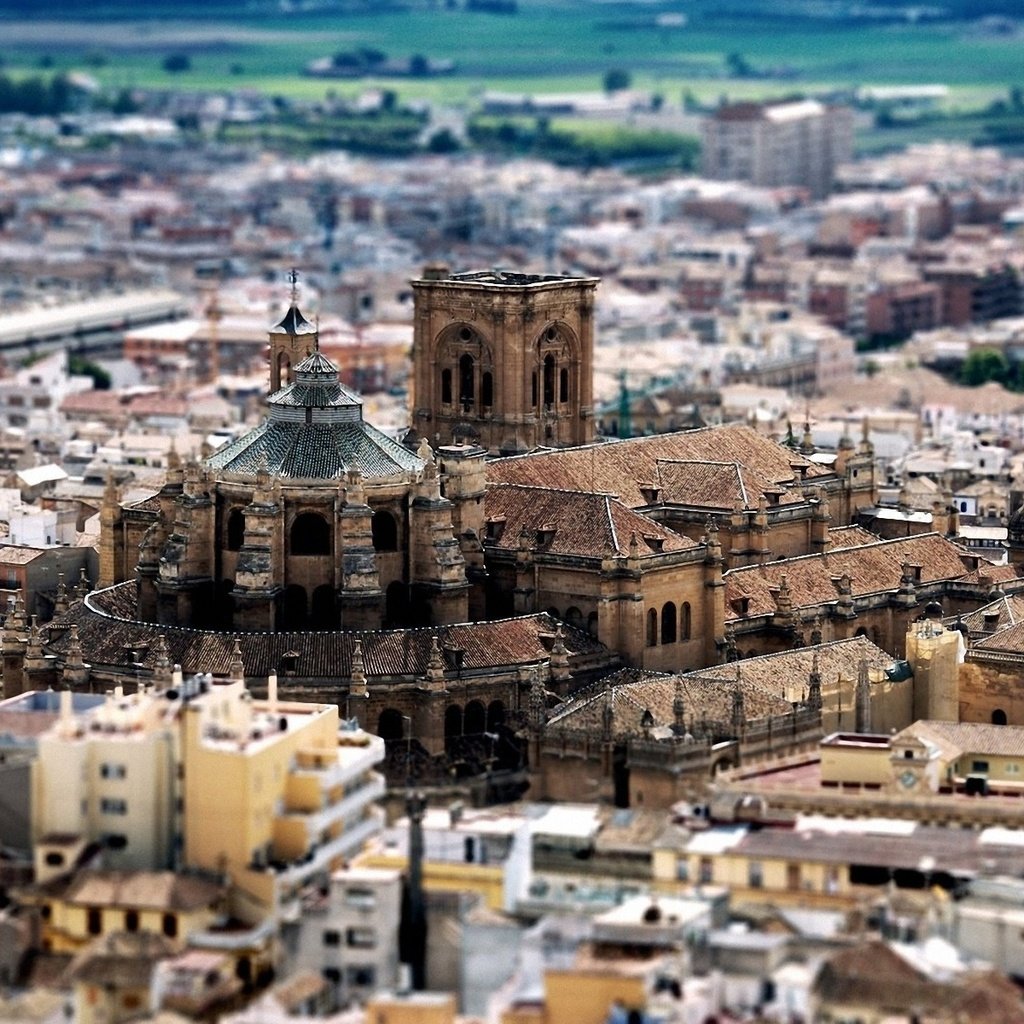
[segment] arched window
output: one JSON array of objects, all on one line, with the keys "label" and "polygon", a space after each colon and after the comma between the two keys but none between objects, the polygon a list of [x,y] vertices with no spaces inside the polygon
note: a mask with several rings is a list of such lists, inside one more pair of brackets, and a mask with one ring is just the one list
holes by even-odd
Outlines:
[{"label": "arched window", "polygon": [[483,372],[481,382],[481,404],[486,407],[493,406],[493,378],[491,372]]},{"label": "arched window", "polygon": [[587,621],[587,630],[589,634],[596,637],[599,633],[599,616],[597,611],[589,613]]},{"label": "arched window", "polygon": [[398,547],[398,533],[396,520],[388,511],[379,510],[373,513],[371,525],[373,547],[378,551],[396,551]]},{"label": "arched window", "polygon": [[531,402],[533,407],[537,407],[538,397],[538,379],[536,371],[532,372],[531,389]]},{"label": "arched window", "polygon": [[545,405],[552,405],[555,400],[555,360],[553,355],[549,354],[544,358],[543,367],[543,400]]},{"label": "arched window", "polygon": [[679,638],[682,642],[691,639],[691,607],[689,602],[683,602],[680,609]]},{"label": "arched window", "polygon": [[562,403],[567,403],[569,399],[569,373],[567,368],[561,368],[559,375],[559,401]]},{"label": "arched window", "polygon": [[463,728],[466,735],[478,735],[484,732],[486,728],[486,711],[482,702],[474,700],[466,705],[464,716]]},{"label": "arched window", "polygon": [[463,715],[461,707],[457,705],[449,705],[445,712],[444,729],[445,737],[446,741],[451,741],[461,736],[463,729]]},{"label": "arched window", "polygon": [[290,370],[291,368],[290,359],[287,353],[281,352],[278,356],[278,368],[279,382],[281,387],[286,386],[290,381]]},{"label": "arched window", "polygon": [[657,645],[658,639],[658,612],[654,609],[650,609],[647,616],[647,646],[653,647]]},{"label": "arched window", "polygon": [[387,708],[381,712],[378,721],[377,735],[386,741],[403,739],[405,731],[404,727],[405,723],[401,712],[393,708]]},{"label": "arched window", "polygon": [[576,628],[582,628],[583,620],[583,616],[581,611],[578,607],[572,606],[566,610],[565,617],[565,621]]},{"label": "arched window", "polygon": [[505,721],[505,711],[503,701],[497,700],[492,702],[488,705],[486,721],[488,731],[495,732]]},{"label": "arched window", "polygon": [[452,372],[450,368],[442,369],[441,376],[441,402],[449,405],[452,401]]},{"label": "arched window", "polygon": [[291,554],[296,555],[330,555],[331,549],[330,527],[324,517],[317,513],[308,512],[298,515],[293,523],[291,531]]},{"label": "arched window", "polygon": [[999,726],[1003,726],[1007,725],[1008,719],[1005,710],[996,707],[991,714],[991,724]]},{"label": "arched window", "polygon": [[459,361],[459,401],[464,405],[469,405],[474,402],[475,394],[475,385],[474,362],[472,355],[464,354]]},{"label": "arched window", "polygon": [[226,546],[228,551],[239,551],[244,542],[245,518],[242,508],[233,508],[228,516]]},{"label": "arched window", "polygon": [[661,640],[662,644],[676,643],[677,635],[676,607],[673,602],[666,602],[662,609],[661,618]]},{"label": "arched window", "polygon": [[298,585],[289,585],[284,592],[282,602],[282,625],[285,630],[300,630],[305,628],[307,621],[307,597],[305,589]]},{"label": "arched window", "polygon": [[329,585],[317,586],[312,595],[311,622],[312,628],[316,630],[333,630],[338,628],[338,620],[336,598],[333,587]]}]

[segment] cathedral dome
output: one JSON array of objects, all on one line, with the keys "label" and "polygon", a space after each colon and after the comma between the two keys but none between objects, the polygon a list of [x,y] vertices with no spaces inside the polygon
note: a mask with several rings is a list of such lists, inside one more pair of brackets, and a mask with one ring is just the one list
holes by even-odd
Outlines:
[{"label": "cathedral dome", "polygon": [[293,368],[291,381],[267,398],[268,417],[262,424],[208,458],[207,466],[219,475],[230,475],[250,479],[262,470],[286,480],[339,480],[354,469],[365,479],[383,478],[423,470],[424,462],[392,439],[363,420],[361,398],[340,383],[337,367],[316,348]]}]

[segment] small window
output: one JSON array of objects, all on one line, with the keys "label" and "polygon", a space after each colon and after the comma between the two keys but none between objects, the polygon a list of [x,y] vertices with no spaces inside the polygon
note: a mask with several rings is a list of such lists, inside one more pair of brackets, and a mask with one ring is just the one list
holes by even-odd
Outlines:
[{"label": "small window", "polygon": [[129,909],[125,911],[124,920],[125,931],[133,933],[138,931],[140,922],[138,910],[133,909]]},{"label": "small window", "polygon": [[763,874],[763,866],[760,862],[754,861],[748,862],[748,885],[752,888],[762,888],[764,883]]},{"label": "small window", "polygon": [[971,770],[974,773],[987,773],[989,770],[989,762],[984,760],[973,760]]},{"label": "small window", "polygon": [[443,369],[441,375],[441,400],[443,404],[450,404],[452,401],[452,373],[451,369]]},{"label": "small window", "polygon": [[564,368],[560,369],[559,386],[559,401],[562,403],[567,403],[569,399],[569,376],[568,369]]},{"label": "small window", "polygon": [[376,977],[374,968],[370,966],[359,965],[348,968],[347,976],[348,984],[353,987],[364,988],[370,988],[376,986]]},{"label": "small window", "polygon": [[483,406],[488,407],[493,406],[493,375],[489,372],[482,373],[481,384],[481,402]]},{"label": "small window", "polygon": [[89,935],[95,936],[102,934],[102,912],[100,908],[94,907],[90,907],[87,911],[87,931]]},{"label": "small window", "polygon": [[104,797],[100,801],[100,812],[104,814],[119,815],[127,814],[127,803],[124,799]]},{"label": "small window", "polygon": [[347,929],[346,938],[346,945],[351,948],[366,949],[371,949],[376,947],[376,935],[374,929],[363,927],[356,927]]},{"label": "small window", "polygon": [[331,929],[323,931],[323,946],[336,947],[340,945],[341,940],[341,936],[339,931]]},{"label": "small window", "polygon": [[51,851],[45,854],[45,862],[47,866],[56,867],[64,866],[65,860],[64,854],[56,851]]},{"label": "small window", "polygon": [[658,641],[658,612],[654,609],[649,609],[647,619],[647,646],[652,647],[656,646]]},{"label": "small window", "polygon": [[178,920],[175,914],[165,913],[162,917],[162,932],[165,937],[172,938],[176,938],[178,934]]},{"label": "small window", "polygon": [[710,884],[713,880],[713,860],[709,857],[702,857],[699,862],[699,869],[698,878],[700,884]]}]

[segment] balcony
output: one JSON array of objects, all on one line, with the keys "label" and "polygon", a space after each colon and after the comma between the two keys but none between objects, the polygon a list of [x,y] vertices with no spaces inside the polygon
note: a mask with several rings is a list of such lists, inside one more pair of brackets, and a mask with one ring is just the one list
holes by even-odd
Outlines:
[{"label": "balcony", "polygon": [[283,821],[290,822],[298,821],[304,825],[308,842],[313,840],[326,829],[349,816],[360,807],[373,802],[383,796],[386,787],[384,778],[380,773],[371,772],[365,782],[338,800],[313,811],[290,810],[286,808],[279,816]]},{"label": "balcony", "polygon": [[365,818],[330,841],[317,847],[304,859],[275,870],[280,883],[290,886],[297,886],[314,874],[328,870],[335,861],[349,857],[356,853],[369,838],[379,832],[383,825],[384,817],[383,810],[373,806]]}]

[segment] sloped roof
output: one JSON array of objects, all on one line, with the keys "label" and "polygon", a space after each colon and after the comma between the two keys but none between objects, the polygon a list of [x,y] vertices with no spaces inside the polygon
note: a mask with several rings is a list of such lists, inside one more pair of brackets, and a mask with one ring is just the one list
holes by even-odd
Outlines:
[{"label": "sloped roof", "polygon": [[[725,462],[702,460],[679,460],[657,459],[655,484],[661,486],[661,500],[669,504],[690,505],[728,512],[738,505],[744,509],[757,508],[760,497],[770,491],[778,494],[779,484],[754,470],[735,461]],[[788,491],[778,495],[777,504],[799,503],[806,500],[800,491]]]},{"label": "sloped roof", "polygon": [[641,555],[650,555],[660,546],[663,551],[683,550],[698,547],[695,542],[660,525],[648,517],[634,511],[610,495],[510,484],[501,484],[488,488],[485,499],[485,513],[488,518],[505,518],[505,527],[499,537],[487,544],[496,548],[515,550],[522,530],[534,534],[542,529],[552,531],[543,548],[547,553],[600,557],[609,554],[627,555],[633,535],[638,539]]},{"label": "sloped roof", "polygon": [[794,608],[811,608],[837,600],[838,592],[835,580],[845,575],[850,578],[852,593],[855,597],[899,589],[905,562],[921,566],[920,584],[961,579],[967,575],[962,549],[940,535],[932,533],[832,550],[825,553],[788,558],[762,565],[747,566],[729,570],[724,577],[726,587],[727,617],[735,620],[742,617],[734,610],[742,598],[748,599],[747,616],[772,615],[777,608],[772,593],[785,575]]},{"label": "sloped roof", "polygon": [[[301,679],[322,680],[324,685],[336,686],[350,675],[355,640],[361,641],[365,672],[372,682],[373,677],[422,677],[426,672],[434,636],[442,651],[463,650],[462,671],[535,663],[547,659],[559,622],[545,613],[501,620],[436,627],[360,632],[217,632],[145,622],[135,619],[134,581],[89,594],[53,623],[46,649],[61,656],[67,649],[71,625],[78,625],[80,642],[87,661],[94,665],[125,666],[132,651],[140,653],[143,667],[153,669],[157,636],[164,635],[172,663],[180,664],[185,672],[208,672],[222,676],[229,675],[234,636],[238,635],[247,677],[261,678],[279,670],[287,652],[297,653],[294,675]],[[570,660],[612,660],[611,652],[585,631],[562,624],[563,640]],[[454,657],[446,655],[447,667],[455,669]]]},{"label": "sloped roof", "polygon": [[495,460],[488,464],[489,481],[555,487],[588,492],[605,492],[617,495],[626,505],[636,508],[651,504],[640,488],[654,484],[657,478],[659,461],[729,462],[742,464],[745,471],[780,488],[799,484],[799,472],[804,472],[806,481],[832,478],[833,474],[800,454],[760,434],[745,425],[727,425],[668,434],[606,442],[572,449],[542,451]]}]

